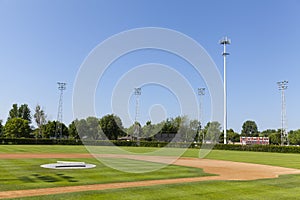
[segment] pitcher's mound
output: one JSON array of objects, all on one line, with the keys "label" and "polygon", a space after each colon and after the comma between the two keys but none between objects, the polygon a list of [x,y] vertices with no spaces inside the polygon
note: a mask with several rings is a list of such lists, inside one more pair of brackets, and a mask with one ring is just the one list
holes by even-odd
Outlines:
[{"label": "pitcher's mound", "polygon": [[55,169],[87,169],[96,167],[96,165],[90,164],[88,164],[84,162],[78,162],[62,161],[57,161],[57,163],[53,163],[41,165],[40,167],[44,168]]}]

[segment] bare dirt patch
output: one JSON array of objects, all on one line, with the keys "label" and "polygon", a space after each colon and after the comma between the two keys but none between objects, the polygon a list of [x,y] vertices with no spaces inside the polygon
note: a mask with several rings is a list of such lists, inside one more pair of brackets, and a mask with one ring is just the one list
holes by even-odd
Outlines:
[{"label": "bare dirt patch", "polygon": [[[189,158],[180,158],[172,164],[176,165],[185,166],[198,168],[202,168],[206,173],[217,174],[218,176],[199,177],[189,178],[183,178],[159,180],[154,180],[129,182],[102,184],[62,187],[48,188],[24,190],[8,191],[0,192],[0,198],[11,198],[35,196],[76,192],[124,188],[148,186],[167,184],[171,184],[203,181],[212,180],[254,180],[268,178],[276,178],[280,175],[289,174],[300,174],[300,170],[296,169],[287,168],[255,164],[225,161],[205,159]],[[12,159],[47,158],[90,158],[94,156],[88,154],[0,154],[0,159]],[[96,155],[101,157],[120,158],[124,158],[147,161],[163,163],[169,163],[171,157],[156,156],[120,155],[106,154],[104,155]]]}]

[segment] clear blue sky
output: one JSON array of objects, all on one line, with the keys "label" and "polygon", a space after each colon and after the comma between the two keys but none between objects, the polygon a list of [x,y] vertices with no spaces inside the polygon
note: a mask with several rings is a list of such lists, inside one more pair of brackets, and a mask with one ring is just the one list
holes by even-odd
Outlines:
[{"label": "clear blue sky", "polygon": [[[137,0],[84,1],[68,0],[0,0],[0,67],[1,71],[0,86],[0,119],[6,121],[9,110],[14,102],[20,104],[27,103],[33,111],[36,104],[40,104],[45,109],[49,120],[56,120],[59,94],[56,81],[64,81],[68,83],[64,101],[64,121],[67,125],[73,120],[72,107],[72,92],[75,78],[81,64],[92,49],[107,38],[122,31],[135,28],[146,27],[162,27],[177,30],[189,36],[201,44],[207,50],[223,75],[222,48],[217,42],[225,35],[229,35],[233,43],[227,48],[231,55],[228,58],[228,127],[240,132],[243,121],[248,119],[256,121],[260,130],[271,128],[280,128],[280,93],[277,88],[276,82],[285,79],[289,81],[289,87],[286,93],[288,129],[300,129],[300,107],[298,103],[300,99],[300,49],[300,0],[243,0],[229,0],[225,1],[209,0],[205,1],[199,0],[178,1],[170,0],[153,0],[149,1]],[[144,52],[120,60],[118,65],[126,65],[128,69],[137,65],[150,62],[167,63],[171,65],[180,65],[180,61],[172,56],[154,51]],[[149,108],[153,104],[163,104],[168,100],[168,116],[176,115],[176,102],[169,93],[155,100],[148,101],[155,94],[149,85],[149,92],[142,95],[141,100],[141,120],[146,121]],[[99,117],[110,112],[109,103],[97,90],[97,112]],[[106,84],[112,88],[117,74],[121,76],[122,71],[116,70],[107,73]],[[207,94],[204,99],[204,120],[209,120],[210,98]],[[190,73],[191,84],[196,88],[200,86]],[[132,98],[130,109],[133,110],[134,102]]]}]

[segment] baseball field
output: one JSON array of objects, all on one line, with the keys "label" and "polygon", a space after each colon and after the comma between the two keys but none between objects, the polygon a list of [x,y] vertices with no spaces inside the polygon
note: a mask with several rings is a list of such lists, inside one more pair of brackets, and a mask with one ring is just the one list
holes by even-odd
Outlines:
[{"label": "baseball field", "polygon": [[[182,157],[172,164],[157,171],[145,173],[128,173],[109,168],[94,157],[105,157],[105,159],[140,162],[146,167],[160,165],[169,159],[169,155],[156,157],[146,156],[116,155],[111,154],[91,156],[83,146],[11,145],[0,145],[0,198],[23,199],[128,199],[236,199],[298,199],[300,195],[300,154],[229,151],[214,150],[204,159],[198,159],[198,149],[188,149]],[[40,165],[56,162],[60,160],[86,162],[97,166],[91,169],[49,169],[41,168]],[[125,150],[138,153],[143,153],[156,150],[156,148],[134,147],[124,147]],[[170,153],[174,149],[170,148]]]}]

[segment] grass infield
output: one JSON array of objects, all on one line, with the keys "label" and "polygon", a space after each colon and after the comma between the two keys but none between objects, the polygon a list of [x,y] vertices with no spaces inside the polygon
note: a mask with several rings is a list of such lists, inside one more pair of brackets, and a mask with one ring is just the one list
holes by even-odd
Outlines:
[{"label": "grass infield", "polygon": [[[135,174],[118,171],[105,166],[95,159],[90,158],[70,159],[68,157],[67,161],[79,161],[97,165],[97,167],[92,169],[73,170],[69,169],[68,170],[46,169],[40,167],[41,164],[54,163],[59,159],[0,159],[0,191],[16,190],[55,187],[94,184],[104,183],[125,182],[132,181],[151,180],[175,178],[210,176],[210,174],[204,173],[202,169],[170,165],[157,171],[146,173]],[[150,165],[157,165],[154,163],[144,162],[145,166]],[[138,162],[142,162],[143,165],[143,161],[135,161]]]}]

